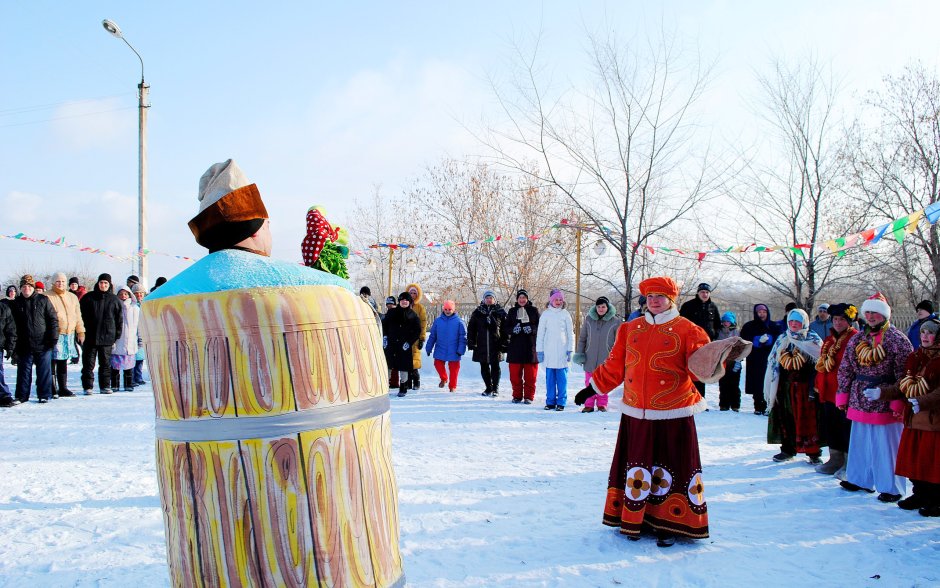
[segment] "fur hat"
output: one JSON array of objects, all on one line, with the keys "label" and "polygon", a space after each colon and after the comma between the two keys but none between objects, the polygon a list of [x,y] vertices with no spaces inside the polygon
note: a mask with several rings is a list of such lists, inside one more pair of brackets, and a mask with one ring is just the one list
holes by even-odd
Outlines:
[{"label": "fur hat", "polygon": [[557,300],[564,302],[564,295],[561,290],[556,288],[557,289],[552,289],[549,298],[549,303],[553,303]]},{"label": "fur hat", "polygon": [[456,305],[454,301],[452,300],[445,300],[442,305],[442,309],[444,310],[448,310],[455,311],[456,309]]},{"label": "fur hat", "polygon": [[663,295],[675,302],[679,294],[679,289],[677,284],[672,278],[664,276],[659,276],[646,279],[639,283],[639,288],[642,295],[647,296],[651,294],[658,294]]},{"label": "fur hat", "polygon": [[879,292],[877,292],[864,301],[861,308],[861,313],[870,312],[875,312],[882,315],[886,320],[891,318],[891,309],[884,295]]},{"label": "fur hat", "polygon": [[940,320],[934,319],[930,319],[923,322],[920,327],[920,332],[930,332],[936,335],[940,330]]},{"label": "fur hat", "polygon": [[20,282],[20,287],[27,285],[35,287],[36,283],[32,275],[26,274],[21,277]]},{"label": "fur hat", "polygon": [[248,238],[260,229],[264,222],[269,217],[256,185],[248,182],[247,177],[231,158],[223,162],[212,165],[200,178],[198,199],[200,204],[198,213],[188,224],[198,244],[213,251],[233,245]]},{"label": "fur hat", "polygon": [[529,294],[526,289],[519,289],[516,294],[517,301],[519,297],[522,296],[529,298]]},{"label": "fur hat", "polygon": [[393,305],[397,304],[397,299],[393,296],[388,296],[385,300],[385,304],[388,305]]},{"label": "fur hat", "polygon": [[405,292],[401,292],[398,297],[398,301],[406,300],[410,303],[412,303],[413,299],[410,293],[406,291]]},{"label": "fur hat", "polygon": [[923,300],[919,302],[915,308],[915,310],[925,310],[930,314],[934,314],[934,307],[932,302],[928,300]]}]

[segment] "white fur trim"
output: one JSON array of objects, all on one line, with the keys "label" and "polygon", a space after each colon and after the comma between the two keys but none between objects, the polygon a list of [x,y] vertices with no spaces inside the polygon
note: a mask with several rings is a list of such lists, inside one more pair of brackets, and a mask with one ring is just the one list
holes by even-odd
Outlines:
[{"label": "white fur trim", "polygon": [[888,319],[890,319],[891,313],[891,309],[886,302],[876,299],[866,299],[863,303],[861,309],[861,314],[867,311],[872,312],[876,312]]},{"label": "white fur trim", "polygon": [[693,405],[676,409],[666,410],[641,409],[627,405],[622,405],[622,414],[643,420],[667,420],[688,417],[706,410],[707,404],[704,398]]},{"label": "white fur trim", "polygon": [[644,316],[644,317],[649,324],[660,325],[664,324],[680,316],[678,311],[673,305],[671,308],[657,315],[654,315],[647,311]]}]

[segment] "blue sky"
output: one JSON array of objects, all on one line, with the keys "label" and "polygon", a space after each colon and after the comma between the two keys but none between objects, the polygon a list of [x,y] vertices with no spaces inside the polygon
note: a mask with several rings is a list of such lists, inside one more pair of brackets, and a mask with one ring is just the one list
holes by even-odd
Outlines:
[{"label": "blue sky", "polygon": [[[772,55],[795,60],[812,52],[842,75],[849,95],[875,86],[883,75],[897,72],[915,58],[935,68],[940,52],[934,33],[940,6],[929,2],[609,2],[356,2],[350,3],[160,2],[3,2],[0,11],[0,234],[25,233],[39,238],[60,238],[122,254],[136,248],[137,202],[137,85],[140,65],[130,49],[101,29],[102,18],[114,20],[144,59],[151,92],[149,118],[149,247],[156,252],[197,257],[202,254],[185,225],[195,213],[197,179],[211,163],[233,157],[259,186],[272,216],[276,257],[298,261],[305,212],[311,204],[325,204],[339,225],[347,221],[354,199],[367,199],[377,185],[386,198],[395,199],[423,169],[446,156],[460,157],[484,152],[465,129],[492,115],[494,104],[487,78],[505,76],[513,41],[525,46],[540,31],[544,56],[561,78],[575,80],[584,73],[583,48],[586,31],[608,27],[627,40],[649,27],[668,29],[718,62],[714,80],[704,100],[717,135],[732,137],[750,123],[741,108],[753,88],[754,72],[764,70]],[[25,269],[39,273],[61,269],[126,274],[131,264],[48,246],[0,240],[0,278]],[[184,262],[154,254],[150,276],[171,275],[185,268]]]}]

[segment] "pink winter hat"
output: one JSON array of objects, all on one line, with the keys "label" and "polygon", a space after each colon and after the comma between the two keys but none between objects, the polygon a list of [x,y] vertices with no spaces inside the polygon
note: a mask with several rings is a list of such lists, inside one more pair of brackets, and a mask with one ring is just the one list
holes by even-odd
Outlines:
[{"label": "pink winter hat", "polygon": [[456,309],[456,305],[454,301],[452,300],[445,300],[442,305],[442,309],[445,310],[449,310],[453,311]]},{"label": "pink winter hat", "polygon": [[552,303],[557,299],[559,299],[564,303],[564,296],[563,292],[559,289],[552,289],[549,298],[549,302]]}]

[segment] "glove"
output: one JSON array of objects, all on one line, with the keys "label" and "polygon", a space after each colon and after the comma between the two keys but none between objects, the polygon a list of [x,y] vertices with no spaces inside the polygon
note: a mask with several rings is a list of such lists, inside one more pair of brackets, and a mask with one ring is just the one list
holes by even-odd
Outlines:
[{"label": "glove", "polygon": [[591,385],[588,385],[576,394],[574,401],[576,405],[580,406],[584,404],[586,400],[597,393]]},{"label": "glove", "polygon": [[880,388],[867,388],[862,391],[863,394],[868,400],[873,401],[879,400],[881,397],[881,392]]},{"label": "glove", "polygon": [[732,368],[732,372],[736,373],[741,371],[742,367],[742,363],[739,361],[734,361],[733,364]]},{"label": "glove", "polygon": [[382,343],[383,349],[387,348],[388,341],[388,337],[387,336],[383,336],[383,341]]},{"label": "glove", "polygon": [[570,362],[572,354],[572,353],[570,350],[566,352],[566,362]]},{"label": "glove", "polygon": [[537,352],[537,362],[540,363],[544,362],[544,352]]},{"label": "glove", "polygon": [[522,330],[521,324],[517,323],[512,330],[512,333],[518,335]]},{"label": "glove", "polygon": [[527,334],[528,335],[532,333],[532,329],[530,325],[529,327],[528,325],[522,328],[523,333]]},{"label": "glove", "polygon": [[761,336],[758,339],[760,343],[767,343],[770,339],[769,335],[765,334]]},{"label": "glove", "polygon": [[919,402],[917,398],[909,398],[908,400],[911,405],[912,411],[914,414],[918,414],[920,411]]},{"label": "glove", "polygon": [[409,350],[411,346],[410,345],[410,344],[406,342],[406,343],[403,344],[402,349],[405,351]]},{"label": "glove", "polygon": [[419,340],[417,344],[417,348],[420,350],[422,350],[424,345],[424,340]]}]

